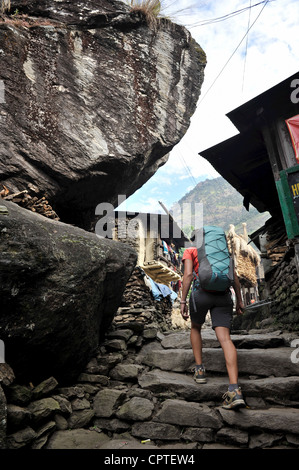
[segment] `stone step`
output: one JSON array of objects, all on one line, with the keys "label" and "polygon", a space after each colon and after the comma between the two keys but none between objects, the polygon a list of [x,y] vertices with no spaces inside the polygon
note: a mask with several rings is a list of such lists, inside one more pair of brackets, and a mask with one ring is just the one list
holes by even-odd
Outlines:
[{"label": "stone step", "polygon": [[[256,349],[244,349],[238,350],[238,360],[239,374],[261,376],[268,377],[272,375],[276,377],[299,376],[299,363],[292,362],[292,353],[295,349],[288,347],[282,348]],[[162,349],[157,346],[157,349],[142,351],[139,357],[142,363],[148,366],[168,371],[179,372],[183,372],[190,371],[194,365],[194,359],[192,349]],[[223,352],[221,348],[203,348],[203,362],[207,371],[214,373],[226,374],[226,367]]]},{"label": "stone step", "polygon": [[260,429],[265,431],[278,432],[284,432],[296,435],[299,435],[299,409],[282,407],[280,408],[272,408],[265,410],[256,410],[240,409],[238,413],[230,413],[231,410],[227,410],[220,408],[219,411],[225,423],[231,426],[246,430],[253,429]]},{"label": "stone step", "polygon": [[169,399],[164,402],[156,415],[151,422],[138,422],[133,424],[132,429],[133,436],[138,438],[161,439],[165,440],[169,435],[169,440],[178,441],[181,439],[190,441],[197,440],[205,442],[209,442],[217,440],[217,436],[225,437],[230,433],[234,433],[234,438],[236,442],[245,446],[256,447],[256,445],[250,445],[248,431],[253,429],[257,436],[262,432],[279,433],[286,434],[292,437],[293,441],[298,440],[299,428],[299,409],[293,408],[269,408],[266,410],[256,410],[242,409],[237,412],[220,408],[216,408],[212,409],[205,404],[199,404],[195,402],[186,402],[176,399]]},{"label": "stone step", "polygon": [[[290,346],[292,339],[294,339],[292,334],[283,334],[280,330],[273,332],[258,333],[252,334],[232,334],[231,337],[233,342],[238,349],[246,349],[261,348],[263,349]],[[161,343],[164,349],[190,349],[190,331],[183,331],[166,335],[165,336]],[[210,329],[203,329],[202,332],[203,347],[212,348],[213,347],[219,348],[220,346],[214,331]]]},{"label": "stone step", "polygon": [[[204,402],[215,401],[220,403],[223,394],[227,389],[228,381],[227,377],[211,377],[208,375],[206,384],[197,384],[191,375],[166,371],[159,369],[155,369],[149,372],[145,372],[138,378],[139,385],[144,389],[149,390],[155,394],[166,394],[170,391],[174,391],[177,396],[183,400],[199,402]],[[299,397],[298,393],[299,387],[299,376],[291,377],[279,377],[263,378],[252,380],[243,378],[240,382],[246,401],[250,404],[249,397],[263,399],[258,406],[265,406],[264,400],[274,403],[286,403],[290,404],[293,400],[293,406],[299,405]],[[257,400],[253,403],[257,407]]]}]

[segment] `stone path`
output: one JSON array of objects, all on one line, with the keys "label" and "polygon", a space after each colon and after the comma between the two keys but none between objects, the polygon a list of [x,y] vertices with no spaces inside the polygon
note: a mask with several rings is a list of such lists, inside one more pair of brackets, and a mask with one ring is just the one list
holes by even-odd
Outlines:
[{"label": "stone path", "polygon": [[[52,380],[45,381],[48,385],[39,385],[30,403],[23,407],[24,413],[31,413],[31,423],[22,430],[9,435],[10,448],[22,447],[20,435],[25,430],[25,445],[32,448],[63,449],[204,449],[227,448],[299,448],[299,366],[295,348],[291,346],[295,334],[263,331],[232,335],[233,341],[238,349],[240,380],[247,407],[236,411],[221,408],[223,394],[227,389],[228,381],[222,351],[211,328],[203,331],[203,351],[208,380],[206,384],[195,384],[191,370],[194,362],[188,331],[161,333],[158,328],[150,327],[135,331],[133,324],[111,331],[95,357],[90,362],[76,384],[62,388]],[[16,404],[9,404],[9,421],[20,417],[20,409],[16,409]]]}]

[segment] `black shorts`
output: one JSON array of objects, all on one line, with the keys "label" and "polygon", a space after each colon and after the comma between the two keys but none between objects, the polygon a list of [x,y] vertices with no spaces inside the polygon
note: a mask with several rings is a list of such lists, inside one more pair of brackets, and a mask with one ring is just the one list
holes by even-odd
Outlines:
[{"label": "black shorts", "polygon": [[190,297],[189,305],[191,321],[196,324],[202,325],[205,321],[207,312],[210,311],[212,323],[212,328],[219,327],[219,326],[231,329],[233,310],[233,300],[230,291],[223,293],[211,293],[203,290],[200,287],[193,290]]}]

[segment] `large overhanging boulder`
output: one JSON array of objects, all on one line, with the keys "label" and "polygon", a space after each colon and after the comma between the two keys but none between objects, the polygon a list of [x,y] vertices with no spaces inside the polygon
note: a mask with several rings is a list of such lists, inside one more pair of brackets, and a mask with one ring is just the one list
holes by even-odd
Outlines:
[{"label": "large overhanging boulder", "polygon": [[0,103],[0,182],[13,192],[27,189],[29,183],[35,185],[48,199],[62,220],[89,229],[98,203],[107,202],[116,206],[119,194],[130,195],[147,181],[168,158],[168,153],[187,131],[200,94],[206,60],[205,54],[186,29],[167,20],[161,21],[156,28],[149,27],[144,15],[132,12],[126,4],[115,0],[65,1],[11,0],[11,13],[20,12],[0,23],[0,81],[5,87],[4,102]]},{"label": "large overhanging boulder", "polygon": [[98,237],[94,234],[60,222],[50,220],[43,216],[24,209],[13,203],[0,199],[1,206],[0,217],[0,337],[5,346],[5,360],[13,369],[17,379],[29,381],[41,380],[52,375],[64,382],[76,378],[92,354],[98,346],[101,338],[114,317],[127,281],[136,263],[136,253],[127,245]]}]

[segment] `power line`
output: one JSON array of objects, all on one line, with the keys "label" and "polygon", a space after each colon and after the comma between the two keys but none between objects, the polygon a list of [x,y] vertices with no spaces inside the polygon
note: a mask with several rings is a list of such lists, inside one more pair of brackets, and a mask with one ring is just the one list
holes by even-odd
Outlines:
[{"label": "power line", "polygon": [[[244,88],[245,74],[246,64],[247,58],[248,46],[248,42],[249,34],[247,34],[246,40],[245,53],[244,64],[243,71],[242,88],[242,93]],[[251,16],[251,8],[250,9],[249,7],[248,23],[247,30],[249,31],[250,22]],[[251,7],[251,0],[250,1],[250,7]]]},{"label": "power line", "polygon": [[196,187],[197,183],[192,173],[183,156],[181,152],[177,149],[179,156],[183,163],[183,165],[187,171],[187,174],[188,172],[191,179],[192,179]]},{"label": "power line", "polygon": [[220,71],[202,98],[199,102],[199,104],[202,103],[202,102],[209,92],[228,64],[242,43],[243,41],[247,36],[249,32],[252,28],[260,16],[262,12],[270,0],[266,0],[266,2],[261,2],[264,3],[264,4],[261,10],[256,18],[249,28],[247,30],[245,34],[233,52]]},{"label": "power line", "polygon": [[189,28],[204,26],[220,22],[234,17],[245,12],[245,11],[250,10],[262,4],[266,4],[270,1],[277,1],[275,0],[264,0],[260,2],[243,8],[239,10],[237,10],[223,16],[211,19],[204,20],[196,23],[184,25]]}]

